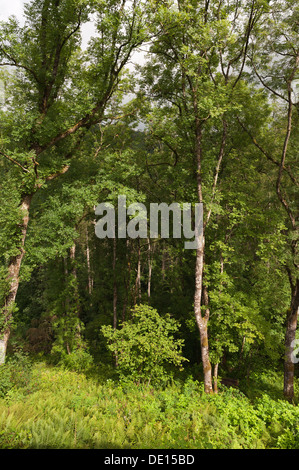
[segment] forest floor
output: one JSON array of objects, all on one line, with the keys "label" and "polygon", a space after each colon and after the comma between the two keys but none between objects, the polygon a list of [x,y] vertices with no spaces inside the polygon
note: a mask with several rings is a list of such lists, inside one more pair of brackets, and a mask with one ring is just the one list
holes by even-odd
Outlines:
[{"label": "forest floor", "polygon": [[299,407],[277,397],[273,376],[264,382],[264,389],[250,398],[237,389],[223,387],[216,396],[204,395],[202,384],[189,376],[183,381],[176,381],[164,387],[158,387],[122,382],[109,378],[109,374],[85,374],[67,370],[42,362],[27,362],[20,368],[4,364],[0,369],[0,448],[55,449],[255,449],[273,448],[292,449],[299,447]]}]

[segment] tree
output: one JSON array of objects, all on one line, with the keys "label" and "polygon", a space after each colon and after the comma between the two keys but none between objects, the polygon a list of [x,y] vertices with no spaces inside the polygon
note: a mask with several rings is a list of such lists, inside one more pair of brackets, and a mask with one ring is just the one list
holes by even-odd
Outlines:
[{"label": "tree", "polygon": [[167,371],[167,365],[172,364],[178,367],[182,367],[182,362],[186,360],[182,355],[182,347],[183,341],[179,339],[175,339],[173,335],[177,332],[179,325],[170,315],[160,316],[155,308],[145,305],[138,305],[132,311],[132,318],[126,321],[119,330],[114,329],[110,326],[102,326],[102,333],[108,341],[108,346],[109,350],[117,354],[118,361],[117,370],[121,377],[125,377],[129,375],[131,379],[137,381],[158,382],[170,377]]},{"label": "tree", "polygon": [[[25,251],[24,247],[29,220],[29,212],[33,196],[45,185],[69,171],[72,158],[76,156],[87,133],[92,131],[99,123],[106,120],[112,98],[121,82],[121,75],[134,49],[143,41],[145,32],[142,23],[142,2],[135,1],[128,6],[126,1],[114,0],[102,3],[49,0],[34,0],[25,6],[25,25],[21,28],[14,17],[1,25],[0,44],[0,66],[11,66],[16,72],[8,79],[7,98],[1,113],[1,147],[0,154],[4,160],[4,170],[9,172],[15,183],[15,200],[19,203],[13,231],[15,243],[6,262],[7,278],[9,282],[9,291],[4,295],[2,317],[2,333],[6,346],[9,337],[13,308],[19,284],[19,274]],[[80,26],[89,19],[90,12],[96,16],[97,35],[90,42],[87,51],[83,54],[80,50]],[[8,165],[13,166],[7,171]]]},{"label": "tree", "polygon": [[204,272],[205,264],[205,235],[212,216],[217,212],[219,176],[223,159],[228,157],[227,146],[230,112],[242,105],[237,101],[238,91],[244,70],[247,52],[253,28],[259,18],[264,7],[263,2],[250,1],[244,5],[239,2],[214,1],[167,1],[157,6],[156,2],[150,2],[153,9],[152,18],[156,38],[151,49],[153,58],[145,74],[151,99],[157,101],[150,114],[152,132],[169,148],[183,164],[184,171],[192,180],[193,188],[188,195],[193,194],[192,202],[204,203],[204,228],[196,251],[195,276],[194,312],[200,336],[205,388],[206,393],[213,393],[212,372],[209,354],[208,325],[210,314],[208,290]]},{"label": "tree", "polygon": [[287,240],[288,257],[281,259],[281,268],[286,271],[290,285],[291,298],[286,320],[284,375],[284,395],[291,400],[294,396],[294,368],[293,353],[299,306],[298,247],[298,188],[296,152],[296,144],[298,147],[298,114],[295,109],[299,107],[299,102],[296,90],[298,86],[299,70],[298,11],[297,2],[289,1],[270,2],[269,15],[263,17],[261,24],[255,28],[255,37],[248,53],[249,62],[256,83],[263,88],[268,95],[273,109],[273,117],[269,126],[268,122],[258,130],[251,124],[239,120],[241,127],[248,135],[252,142],[272,166],[276,173],[274,184],[277,197],[284,211],[281,217],[285,226],[285,233]]}]

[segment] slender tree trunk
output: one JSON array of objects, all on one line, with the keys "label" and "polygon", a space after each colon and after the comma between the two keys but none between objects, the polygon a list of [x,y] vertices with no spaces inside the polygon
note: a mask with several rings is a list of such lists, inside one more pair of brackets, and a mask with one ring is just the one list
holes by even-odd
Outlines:
[{"label": "slender tree trunk", "polygon": [[287,322],[285,340],[285,348],[284,377],[284,395],[288,400],[292,400],[294,396],[294,359],[293,355],[295,335],[296,333],[298,316],[299,312],[299,279],[297,279],[296,284],[292,286],[292,295],[291,306],[288,313],[287,318]]},{"label": "slender tree trunk", "polygon": [[138,249],[137,272],[135,286],[135,292],[134,301],[134,305],[136,305],[137,301],[137,296],[139,300],[140,303],[141,299],[141,253],[140,240],[138,237]]},{"label": "slender tree trunk", "polygon": [[148,238],[148,290],[147,288],[148,296],[148,301],[150,301],[151,293],[151,286],[152,268],[152,262],[151,251],[151,247],[150,238]]},{"label": "slender tree trunk", "polygon": [[5,300],[5,303],[2,315],[4,316],[4,327],[2,333],[4,344],[3,359],[5,362],[5,357],[10,334],[10,323],[12,319],[12,310],[16,297],[19,285],[19,276],[21,265],[25,252],[24,248],[27,231],[29,220],[29,212],[33,194],[23,196],[21,201],[20,208],[23,214],[21,226],[21,241],[19,250],[19,254],[12,258],[10,261],[8,269],[8,279],[10,283],[10,290]]},{"label": "slender tree trunk", "polygon": [[161,264],[162,278],[163,283],[165,280],[166,262],[165,257],[165,249],[164,240],[162,240],[162,262]]},{"label": "slender tree trunk", "polygon": [[86,224],[86,258],[88,273],[88,292],[90,296],[92,294],[93,286],[93,279],[91,271],[90,254],[89,242],[88,233],[88,228]]},{"label": "slender tree trunk", "polygon": [[[115,331],[117,328],[117,292],[116,271],[116,267],[117,247],[117,240],[115,237],[113,240],[113,293],[113,327]],[[115,352],[115,362],[116,368],[118,365],[118,355],[116,350]]]},{"label": "slender tree trunk", "polygon": [[242,341],[242,342],[239,358],[238,364],[236,368],[236,370],[239,370],[241,367],[243,362],[244,354],[244,350],[246,341],[246,337],[244,334]]},{"label": "slender tree trunk", "polygon": [[[67,255],[63,258],[64,276],[65,285],[66,289],[68,285],[68,278],[69,274],[68,267],[68,255]],[[70,300],[68,294],[65,299],[64,304],[63,306],[66,311],[69,311],[70,307]]]},{"label": "slender tree trunk", "polygon": [[126,321],[125,320],[127,307],[129,296],[129,291],[131,275],[131,259],[129,247],[130,247],[130,241],[128,238],[126,241],[126,256],[128,268],[127,272],[127,276],[124,278],[125,290],[125,295],[123,304],[122,315],[122,322]]},{"label": "slender tree trunk", "polygon": [[214,393],[217,394],[218,392],[218,371],[219,363],[215,364],[214,368],[213,379],[214,389]]},{"label": "slender tree trunk", "polygon": [[78,288],[77,275],[76,256],[76,242],[74,242],[74,243],[70,249],[70,254],[71,266],[72,270],[71,270],[73,278],[74,278],[75,282],[74,297],[76,313],[79,318],[80,314],[80,304]]},{"label": "slender tree trunk", "polygon": [[75,263],[76,255],[76,244],[74,241],[74,243],[70,249],[70,257],[72,265],[72,273],[75,279],[77,280],[77,271]]},{"label": "slender tree trunk", "polygon": [[113,326],[115,330],[117,327],[117,292],[116,273],[116,238],[114,238],[113,241]]},{"label": "slender tree trunk", "polygon": [[204,318],[202,315],[201,302],[203,291],[203,275],[204,255],[204,237],[202,237],[200,241],[200,245],[197,249],[196,256],[195,281],[194,310],[196,321],[199,331],[200,336],[201,352],[201,356],[203,365],[204,379],[204,388],[206,393],[213,393],[212,380],[212,369],[209,357],[208,330],[208,317],[207,312]]},{"label": "slender tree trunk", "polygon": [[[205,241],[204,232],[200,234],[197,233],[198,245],[196,252],[195,277],[194,309],[195,316],[200,335],[201,353],[204,377],[204,389],[206,393],[211,394],[213,393],[212,375],[212,369],[209,357],[208,328],[209,313],[207,309],[204,318],[202,315],[201,305],[203,293],[203,281],[204,259]],[[197,121],[196,130],[196,143],[195,148],[197,163],[197,182],[198,202],[202,204],[202,190],[201,167],[201,156],[202,150],[201,145],[202,135],[200,123]]]},{"label": "slender tree trunk", "polygon": [[[74,312],[77,317],[80,318],[80,301],[78,287],[77,275],[76,256],[76,250],[77,246],[75,240],[70,249],[71,274],[74,280],[74,289],[72,292],[72,298],[67,298],[66,301],[67,311],[74,308]],[[80,322],[78,322],[76,333],[76,337],[80,345],[82,335],[81,330]],[[66,346],[68,354],[70,354],[71,350],[67,342]],[[67,263],[66,264],[66,274],[68,274]]]}]

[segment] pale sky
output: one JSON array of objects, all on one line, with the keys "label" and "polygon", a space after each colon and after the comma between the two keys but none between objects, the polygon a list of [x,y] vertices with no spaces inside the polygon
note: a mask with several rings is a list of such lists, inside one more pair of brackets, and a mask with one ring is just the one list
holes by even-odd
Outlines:
[{"label": "pale sky", "polygon": [[[0,21],[6,21],[10,16],[14,15],[19,21],[20,25],[24,24],[23,10],[24,4],[31,0],[0,0]],[[85,24],[81,27],[82,37],[82,49],[86,48],[89,38],[93,35],[94,31],[94,27],[92,22]],[[144,53],[140,51],[135,51],[132,56],[130,63],[127,64],[129,70],[132,72],[134,71],[134,64],[140,64],[144,63]],[[1,82],[0,85],[0,105],[1,103],[2,97]],[[127,99],[129,99],[130,94]]]},{"label": "pale sky", "polygon": [[[0,21],[5,21],[12,15],[16,16],[21,25],[24,21],[23,14],[23,10],[24,4],[30,0],[0,0]],[[85,47],[89,38],[93,31],[92,24],[85,24],[82,28],[82,34],[83,42],[82,46]]]},{"label": "pale sky", "polygon": [[[5,21],[12,15],[16,16],[21,25],[24,21],[23,16],[23,10],[24,4],[30,0],[0,0],[0,21]],[[94,31],[93,24],[89,23],[83,25],[81,30],[82,32],[82,48],[84,49],[87,45],[88,40]],[[136,51],[133,56],[132,61],[135,63],[144,63],[144,54]],[[129,66],[129,69],[132,69],[132,66]]]},{"label": "pale sky", "polygon": [[23,6],[25,2],[24,0],[0,0],[0,21],[7,20],[9,16],[14,15],[21,21],[22,20],[22,16]]}]

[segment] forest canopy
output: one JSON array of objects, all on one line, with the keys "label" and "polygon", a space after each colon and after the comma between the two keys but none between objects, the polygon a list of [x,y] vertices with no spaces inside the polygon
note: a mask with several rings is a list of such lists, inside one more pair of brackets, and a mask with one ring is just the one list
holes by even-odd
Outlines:
[{"label": "forest canopy", "polygon": [[[189,372],[202,383],[205,394],[216,394],[222,379],[228,378],[246,393],[252,377],[275,371],[283,377],[280,391],[289,402],[295,398],[299,341],[296,336],[299,307],[298,245],[299,43],[299,8],[297,0],[132,0],[32,0],[24,5],[24,25],[14,16],[0,23],[0,78],[3,90],[0,111],[0,335],[3,365],[18,347],[31,357],[78,371],[111,368],[121,380],[137,383],[166,383]],[[103,239],[96,234],[100,213],[95,210],[101,203],[115,208],[115,223],[120,222],[118,196],[124,197],[129,208],[121,223],[130,224],[136,236],[117,236],[117,230]],[[163,212],[159,224],[167,227],[166,232],[150,232],[149,216],[152,205],[175,208],[188,218],[189,230],[175,232],[175,211]],[[91,23],[94,31],[86,47],[82,47],[82,27]],[[196,231],[195,207],[202,207],[201,232]],[[192,234],[198,235],[196,247],[185,249]],[[142,54],[142,60],[134,65],[135,54]],[[187,203],[190,212],[182,211]]]}]

